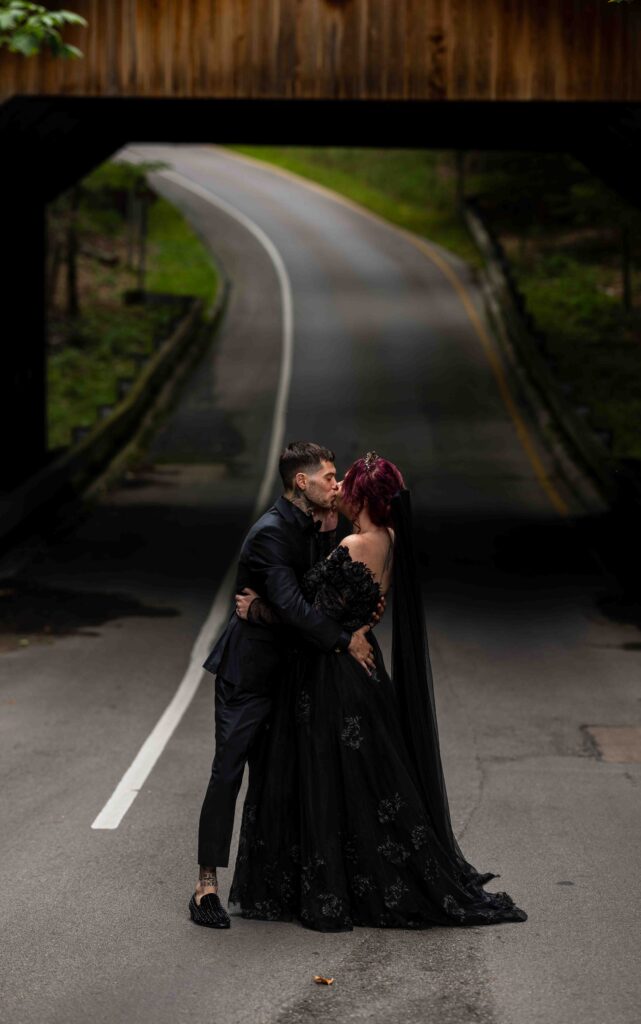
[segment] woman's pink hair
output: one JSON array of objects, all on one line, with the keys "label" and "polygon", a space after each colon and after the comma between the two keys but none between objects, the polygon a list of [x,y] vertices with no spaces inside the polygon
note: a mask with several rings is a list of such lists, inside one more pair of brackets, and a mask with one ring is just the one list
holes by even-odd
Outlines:
[{"label": "woman's pink hair", "polygon": [[373,523],[379,526],[391,526],[391,501],[396,492],[405,487],[401,472],[394,464],[379,456],[367,461],[365,457],[356,460],[347,471],[343,479],[342,498],[350,507],[352,514],[358,515],[367,501],[367,510]]}]

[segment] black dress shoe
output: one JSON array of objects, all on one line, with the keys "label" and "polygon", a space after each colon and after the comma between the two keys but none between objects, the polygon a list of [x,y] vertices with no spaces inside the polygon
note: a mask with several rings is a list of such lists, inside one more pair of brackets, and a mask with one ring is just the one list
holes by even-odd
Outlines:
[{"label": "black dress shoe", "polygon": [[192,920],[196,923],[205,926],[215,928],[230,928],[230,917],[222,906],[217,893],[208,893],[201,898],[200,904],[196,903],[195,892],[190,899],[189,908]]}]

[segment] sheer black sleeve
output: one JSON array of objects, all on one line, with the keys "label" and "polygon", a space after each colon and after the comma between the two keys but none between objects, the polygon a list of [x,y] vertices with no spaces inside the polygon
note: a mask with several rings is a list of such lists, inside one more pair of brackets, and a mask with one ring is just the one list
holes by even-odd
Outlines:
[{"label": "sheer black sleeve", "polygon": [[255,625],[263,625],[269,627],[283,624],[283,620],[279,615],[276,609],[268,602],[260,597],[256,597],[251,603],[248,608],[247,621]]}]

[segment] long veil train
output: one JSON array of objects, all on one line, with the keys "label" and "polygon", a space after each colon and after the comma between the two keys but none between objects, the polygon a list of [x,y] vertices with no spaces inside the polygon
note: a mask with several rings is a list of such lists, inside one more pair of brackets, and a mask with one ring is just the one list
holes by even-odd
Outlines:
[{"label": "long veil train", "polygon": [[475,888],[500,875],[490,873],[481,874],[466,860],[453,833],[441,758],[432,675],[420,582],[414,543],[410,492],[405,488],[396,494],[391,503],[395,540],[393,580],[392,655],[392,677],[399,704],[402,727],[412,767],[434,829],[440,841],[449,852],[463,884]]}]

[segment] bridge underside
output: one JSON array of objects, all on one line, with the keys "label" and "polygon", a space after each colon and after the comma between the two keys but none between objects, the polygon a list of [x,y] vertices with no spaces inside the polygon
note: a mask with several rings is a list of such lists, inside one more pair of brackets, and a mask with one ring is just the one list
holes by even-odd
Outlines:
[{"label": "bridge underside", "polygon": [[46,366],[44,272],[46,204],[129,141],[150,141],[428,148],[565,151],[574,154],[633,203],[640,203],[641,159],[641,103],[579,102],[352,100],[188,99],[50,96],[14,96],[0,108],[0,136],[3,141],[4,195],[12,198],[5,204],[3,234],[9,269],[3,274],[5,288],[4,317],[7,328],[4,340],[0,428],[4,440],[3,489],[12,487],[46,463]]}]

